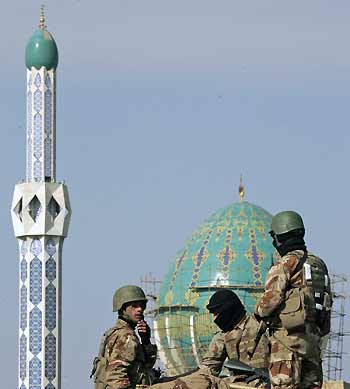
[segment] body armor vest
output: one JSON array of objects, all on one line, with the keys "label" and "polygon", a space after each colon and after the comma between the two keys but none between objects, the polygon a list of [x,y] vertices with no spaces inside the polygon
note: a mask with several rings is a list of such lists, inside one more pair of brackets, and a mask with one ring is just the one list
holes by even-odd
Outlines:
[{"label": "body armor vest", "polygon": [[330,282],[327,268],[324,262],[320,258],[308,253],[300,258],[295,274],[292,275],[290,287],[286,290],[285,301],[278,315],[282,326],[290,333],[305,330],[305,322],[314,322],[319,329],[322,337],[330,332],[330,314],[332,303],[330,288]]}]

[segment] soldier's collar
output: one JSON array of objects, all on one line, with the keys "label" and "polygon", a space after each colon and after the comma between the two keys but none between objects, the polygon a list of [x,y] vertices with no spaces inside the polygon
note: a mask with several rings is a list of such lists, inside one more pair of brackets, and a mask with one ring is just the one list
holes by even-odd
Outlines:
[{"label": "soldier's collar", "polygon": [[131,320],[130,319],[125,317],[121,315],[118,318],[118,320],[120,320],[126,323],[127,323],[134,331],[136,327],[136,323],[135,323]]},{"label": "soldier's collar", "polygon": [[241,321],[235,326],[243,330],[248,319],[248,317],[247,313],[242,317]]}]

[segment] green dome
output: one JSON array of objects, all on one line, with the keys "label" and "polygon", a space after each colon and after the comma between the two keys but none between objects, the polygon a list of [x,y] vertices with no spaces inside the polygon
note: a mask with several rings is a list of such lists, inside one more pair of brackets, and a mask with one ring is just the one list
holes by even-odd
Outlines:
[{"label": "green dome", "polygon": [[43,29],[37,29],[32,36],[29,41],[26,47],[25,59],[26,61],[26,66],[30,71],[32,67],[34,67],[39,70],[43,65],[48,70],[53,68],[57,68],[58,62],[58,51],[56,43],[53,37],[47,30]]},{"label": "green dome", "polygon": [[213,335],[218,329],[213,322],[205,307],[211,295],[219,288],[225,287],[235,291],[240,297],[249,312],[251,312],[259,295],[263,291],[266,274],[271,265],[274,251],[269,233],[272,216],[262,208],[244,201],[232,204],[218,211],[212,216],[201,224],[170,264],[169,269],[161,286],[159,300],[159,307],[155,320],[157,334],[165,365],[171,373],[181,373],[196,366]]}]

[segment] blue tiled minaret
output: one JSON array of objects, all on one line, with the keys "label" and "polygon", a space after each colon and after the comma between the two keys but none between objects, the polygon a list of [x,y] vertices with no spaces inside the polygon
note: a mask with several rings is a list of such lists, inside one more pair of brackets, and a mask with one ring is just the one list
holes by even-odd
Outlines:
[{"label": "blue tiled minaret", "polygon": [[20,269],[19,290],[20,319],[19,324],[19,389],[61,389],[61,301],[62,269],[62,247],[64,239],[67,235],[71,210],[66,185],[56,181],[56,131],[55,127],[56,117],[56,70],[58,63],[58,50],[52,35],[46,30],[44,13],[42,8],[39,29],[31,36],[26,48],[27,86],[27,120],[26,143],[27,147],[26,170],[26,181],[16,185],[11,210],[15,235],[19,243],[19,265]]}]

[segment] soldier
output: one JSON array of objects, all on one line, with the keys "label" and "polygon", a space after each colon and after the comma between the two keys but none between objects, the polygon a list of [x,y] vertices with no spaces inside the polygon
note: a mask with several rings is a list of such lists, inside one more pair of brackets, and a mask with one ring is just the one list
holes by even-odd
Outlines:
[{"label": "soldier", "polygon": [[[254,346],[254,338],[257,332],[259,325],[255,317],[247,314],[245,308],[236,294],[232,291],[228,289],[218,289],[211,297],[207,306],[208,311],[213,314],[214,321],[221,330],[214,335],[198,369],[190,374],[174,377],[172,381],[155,385],[151,388],[158,389],[165,389],[212,388],[227,389],[230,383],[237,382],[243,382],[246,376],[222,378],[218,378],[220,372],[226,359],[235,359],[246,363],[253,367],[268,367],[268,343],[265,334],[261,339],[251,361],[247,353],[252,350]],[[250,384],[254,386],[258,383],[254,381]]]},{"label": "soldier", "polygon": [[[115,326],[105,332],[102,338],[99,351],[99,355],[95,358],[91,374],[94,378],[95,385],[95,389],[113,389],[132,388],[139,384],[151,385],[153,376],[152,368],[156,360],[157,348],[150,341],[150,328],[143,318],[143,313],[146,307],[147,300],[144,292],[140,287],[132,285],[127,285],[117,289],[113,297],[113,312],[118,312],[118,319]],[[141,342],[136,334],[137,330]]]},{"label": "soldier", "polygon": [[301,216],[294,211],[285,211],[273,216],[270,233],[273,239],[273,244],[280,256],[276,264],[272,266],[267,275],[265,286],[265,291],[255,307],[255,316],[269,323],[269,339],[271,347],[270,378],[272,388],[321,388],[323,378],[320,346],[322,337],[330,331],[331,296],[330,285],[327,267],[321,259],[307,251],[304,240],[305,229]]}]

